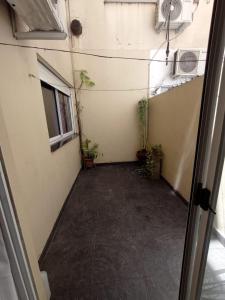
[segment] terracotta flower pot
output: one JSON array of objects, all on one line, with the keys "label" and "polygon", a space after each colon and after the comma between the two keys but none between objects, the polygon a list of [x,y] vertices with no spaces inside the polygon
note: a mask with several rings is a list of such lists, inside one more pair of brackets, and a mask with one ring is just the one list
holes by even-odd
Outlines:
[{"label": "terracotta flower pot", "polygon": [[146,149],[142,149],[142,150],[137,151],[136,156],[139,162],[143,164],[146,162],[147,155],[147,151]]},{"label": "terracotta flower pot", "polygon": [[89,169],[94,167],[94,159],[90,158],[83,158],[84,166],[85,169]]}]

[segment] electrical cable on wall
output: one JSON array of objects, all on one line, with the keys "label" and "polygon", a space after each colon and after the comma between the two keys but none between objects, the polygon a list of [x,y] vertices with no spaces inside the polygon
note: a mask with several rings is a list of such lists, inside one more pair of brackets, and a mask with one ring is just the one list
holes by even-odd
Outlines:
[{"label": "electrical cable on wall", "polygon": [[[162,48],[163,48],[164,44],[168,41],[165,39],[156,50],[153,56],[151,57],[152,61],[150,63],[155,60],[152,60],[155,58],[158,53]],[[183,33],[181,32],[180,32],[176,34],[171,38],[169,40],[171,41],[177,38],[178,37]]]},{"label": "electrical cable on wall", "polygon": [[[139,88],[121,89],[94,89],[82,88],[78,90],[82,91],[99,92],[117,92],[140,91],[148,90],[149,88],[150,87],[142,87],[144,88]],[[47,84],[52,85],[58,87],[65,87],[70,89],[74,89],[73,87],[69,87],[66,85],[59,85],[58,83],[50,82],[48,80]],[[158,85],[160,86],[155,86],[150,88],[151,89],[168,88],[174,87],[170,85]],[[30,77],[41,81],[41,78],[38,77],[33,74],[29,74],[28,76]],[[78,88],[74,88],[77,90],[79,89]]]},{"label": "electrical cable on wall", "polygon": [[172,0],[170,0],[169,9],[169,11],[167,23],[166,38],[167,42],[166,55],[166,67],[168,64],[168,59],[170,51],[170,36],[169,38],[170,30],[170,20],[172,5],[171,7],[172,3]]},{"label": "electrical cable on wall", "polygon": [[[167,61],[165,60],[158,59],[144,58],[131,57],[115,56],[111,56],[103,55],[92,53],[83,52],[79,51],[73,51],[60,49],[52,48],[39,47],[35,46],[20,45],[8,43],[0,42],[0,45],[5,46],[9,46],[13,47],[30,49],[39,50],[52,51],[64,53],[69,53],[81,55],[89,56],[106,59],[114,59],[127,60],[142,61],[146,61],[151,62],[151,61],[163,63]],[[199,60],[191,60],[187,61],[187,60],[184,61],[180,60],[176,62],[191,62],[206,61],[205,59],[203,60],[197,59]],[[168,60],[168,62],[173,62],[173,60]]]}]

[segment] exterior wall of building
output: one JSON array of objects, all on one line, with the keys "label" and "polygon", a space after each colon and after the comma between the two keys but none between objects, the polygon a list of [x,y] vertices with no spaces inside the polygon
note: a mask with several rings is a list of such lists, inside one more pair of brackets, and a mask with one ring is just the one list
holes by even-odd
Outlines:
[{"label": "exterior wall of building", "polygon": [[[81,100],[84,108],[82,114],[84,135],[100,144],[100,150],[104,155],[99,157],[98,162],[130,161],[135,160],[135,154],[139,146],[138,120],[136,112],[138,100],[148,95],[149,75],[149,63],[141,61],[128,61],[117,59],[106,59],[81,55],[73,55],[76,67],[75,73],[77,77],[77,87],[79,83],[79,70],[87,70],[91,78],[95,81],[96,85],[92,90],[100,90],[104,89],[113,90],[119,90],[124,89],[129,91],[81,91]],[[156,4],[143,4],[110,3],[104,4],[104,0],[80,0],[70,1],[71,13],[71,19],[79,19],[83,26],[83,34],[78,38],[73,38],[73,49],[82,52],[89,52],[103,55],[148,58],[151,50],[161,47],[165,49],[165,32],[157,33],[154,28]],[[208,37],[210,24],[213,0],[208,5],[205,1],[201,1],[194,15],[194,22],[183,33],[179,33],[170,43],[171,48],[207,48]],[[170,37],[175,37],[172,32]]]},{"label": "exterior wall of building", "polygon": [[[73,85],[71,57],[70,53],[63,53],[41,50],[26,49],[0,45],[0,88],[1,92],[0,99],[0,143],[9,179],[16,208],[26,247],[38,289],[40,300],[45,298],[38,268],[38,259],[49,236],[61,208],[71,188],[80,169],[79,139],[75,138],[56,151],[51,153],[49,142],[49,137],[38,70],[37,54],[47,61],[66,81]],[[18,41],[13,38],[11,25],[6,1],[0,0],[0,30],[1,42],[14,44],[63,49],[69,49],[70,44],[68,38],[63,41]],[[63,13],[66,21],[66,8],[64,2]]]},{"label": "exterior wall of building", "polygon": [[203,82],[203,78],[199,77],[190,82],[150,99],[149,116],[149,142],[152,144],[161,144],[164,155],[162,169],[162,175],[170,184],[177,191],[189,202],[190,197],[193,169],[196,145],[199,117]]}]

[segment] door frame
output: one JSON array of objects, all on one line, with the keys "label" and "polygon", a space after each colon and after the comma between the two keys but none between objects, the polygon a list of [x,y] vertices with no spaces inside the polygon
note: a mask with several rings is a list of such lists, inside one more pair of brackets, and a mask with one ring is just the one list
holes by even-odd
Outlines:
[{"label": "door frame", "polygon": [[[197,299],[200,299],[204,279],[206,263],[207,263],[208,253],[211,236],[213,229],[214,214],[210,213],[208,215],[205,233],[205,237],[203,245],[202,257],[201,258],[199,272],[197,289],[196,290],[196,295]],[[214,179],[211,201],[211,207],[215,210],[217,209],[216,208],[218,197],[220,186],[223,169],[225,166],[224,162],[225,160],[225,138],[223,138],[220,143],[219,148],[218,158],[216,168],[216,176]],[[222,136],[225,137],[225,115],[224,115],[222,132]],[[225,70],[224,68],[224,75],[223,73],[224,80],[225,78]],[[224,83],[225,85],[225,80],[224,81],[223,79]]]},{"label": "door frame", "polygon": [[13,277],[18,295],[19,299],[30,300],[38,300],[37,292],[33,277],[26,250],[18,220],[9,183],[9,182],[4,162],[2,152],[0,146],[0,225],[8,256]]},{"label": "door frame", "polygon": [[[191,270],[193,269],[194,260],[193,259],[193,252],[198,239],[198,234],[196,233],[196,229],[199,225],[199,215],[201,212],[199,207],[194,204],[197,185],[199,182],[203,183],[203,187],[207,187],[207,176],[210,164],[210,156],[212,148],[212,137],[214,126],[214,113],[217,108],[218,91],[220,90],[221,78],[221,74],[223,66],[225,38],[225,1],[221,0],[215,0],[214,3],[208,47],[207,61],[203,89],[199,126],[193,175],[191,195],[186,234],[182,268],[179,296],[179,300],[187,300],[187,291],[194,287],[190,283]],[[203,248],[209,244],[210,229],[213,221],[213,216],[207,212],[202,216],[205,220],[205,232],[200,232],[204,238],[201,242],[201,246],[202,250],[200,255],[201,259],[198,268],[198,272],[194,274],[196,277],[196,284],[195,288],[196,292],[196,297],[200,297],[200,294],[208,249]],[[219,182],[215,182],[212,192],[215,194]],[[215,209],[215,199],[211,198],[210,204]],[[221,161],[218,161],[214,171],[220,172],[218,164]],[[217,152],[216,155],[219,155],[218,149],[213,149]]]}]

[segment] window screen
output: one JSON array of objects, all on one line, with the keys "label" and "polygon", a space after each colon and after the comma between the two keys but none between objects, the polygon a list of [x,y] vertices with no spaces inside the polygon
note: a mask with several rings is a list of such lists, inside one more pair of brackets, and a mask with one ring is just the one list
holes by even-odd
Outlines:
[{"label": "window screen", "polygon": [[60,112],[61,116],[62,126],[63,133],[67,133],[71,131],[72,131],[71,113],[70,108],[70,104],[69,97],[61,92],[60,91],[58,92],[59,98]]}]

